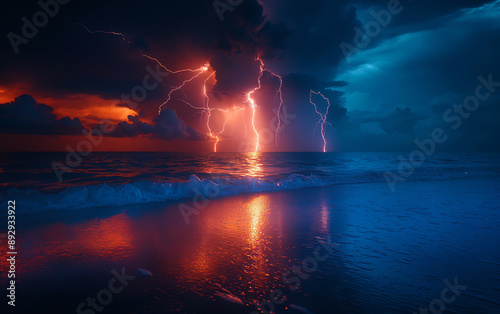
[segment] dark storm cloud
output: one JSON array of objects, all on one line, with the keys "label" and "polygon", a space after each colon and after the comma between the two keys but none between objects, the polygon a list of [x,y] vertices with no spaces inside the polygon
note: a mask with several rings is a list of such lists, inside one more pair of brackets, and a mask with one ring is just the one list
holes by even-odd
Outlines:
[{"label": "dark storm cloud", "polygon": [[[53,112],[53,108],[45,104],[37,103],[35,99],[29,95],[22,95],[10,103],[0,104],[0,132],[10,134],[31,134],[54,135],[81,135],[85,129],[78,118],[72,119],[68,117],[58,118]],[[180,120],[175,111],[167,108],[157,117],[153,120],[153,124],[148,124],[140,120],[141,115],[128,115],[128,122],[122,121],[113,123],[113,131],[107,135],[111,137],[134,137],[139,135],[143,135],[166,140],[179,139],[199,141],[208,139],[207,137]],[[103,120],[97,117],[88,116],[86,117],[92,120]],[[95,128],[100,127],[97,124]]]},{"label": "dark storm cloud", "polygon": [[161,114],[152,121],[155,123],[155,132],[152,137],[166,140],[175,139],[185,139],[197,141],[209,139],[203,134],[202,134],[179,119],[175,111],[170,109],[166,109],[161,112]]},{"label": "dark storm cloud", "polygon": [[[60,8],[59,13],[27,43],[19,46],[20,54],[14,54],[10,45],[2,45],[2,52],[0,85],[19,83],[27,85],[45,95],[82,94],[96,94],[107,99],[120,99],[121,94],[130,92],[135,86],[141,86],[143,77],[148,73],[145,69],[148,65],[154,67],[156,63],[140,56],[144,53],[155,57],[171,69],[196,68],[207,61],[211,61],[221,79],[216,89],[224,93],[237,95],[253,86],[258,74],[258,63],[247,65],[262,53],[264,58],[277,58],[283,47],[283,40],[287,35],[287,26],[264,22],[263,7],[255,0],[246,0],[233,11],[225,13],[225,21],[221,23],[211,1],[107,1],[103,3],[99,1],[72,2]],[[20,2],[12,1],[9,13],[3,20],[2,35],[12,31],[21,34],[21,16],[30,17],[40,9],[37,5],[25,6]],[[165,95],[165,89],[161,87],[149,92],[146,100],[140,103],[139,109],[157,107]],[[240,78],[240,84],[225,84],[229,76]],[[124,36],[103,33],[98,31],[121,32]],[[168,80],[164,83],[167,87],[171,85]]]},{"label": "dark storm cloud", "polygon": [[421,120],[429,119],[429,116],[420,115],[413,112],[411,108],[407,107],[405,108],[397,107],[393,110],[388,112],[372,111],[360,111],[354,112],[355,116],[354,120],[359,124],[374,123],[380,127],[386,134],[391,135],[397,134],[404,135],[415,135],[414,130],[415,125]]},{"label": "dark storm cloud", "polygon": [[33,134],[56,135],[73,135],[80,134],[84,128],[77,117],[72,119],[68,117],[58,118],[53,112],[53,108],[47,105],[38,103],[29,95],[23,95],[16,98],[13,102],[0,104],[0,132],[14,134]]},{"label": "dark storm cloud", "polygon": [[388,134],[396,134],[394,133],[414,135],[414,127],[420,118],[419,116],[411,112],[411,108],[402,109],[398,107],[395,111],[384,117],[379,121],[382,129]]},{"label": "dark storm cloud", "polygon": [[[477,0],[442,1],[424,0],[418,1],[396,0],[358,0],[360,1],[350,2],[351,6],[356,8],[357,16],[360,21],[359,29],[363,32],[370,32],[375,31],[377,35],[362,39],[368,41],[368,46],[363,48],[369,49],[377,46],[386,39],[390,39],[402,34],[422,31],[439,27],[445,25],[464,9],[479,7],[493,0]],[[355,46],[356,40],[361,40],[356,35],[346,42]],[[377,31],[374,22],[380,26],[380,31]],[[397,13],[388,12],[391,8]],[[371,30],[366,29],[371,24]]]},{"label": "dark storm cloud", "polygon": [[295,72],[307,74],[314,76],[321,75],[331,75],[335,73],[336,67],[343,58],[342,52],[337,48],[342,41],[350,41],[354,34],[354,29],[359,23],[356,17],[356,10],[349,6],[349,1],[330,1],[314,0],[305,2],[297,0],[281,0],[273,2],[273,5],[265,6],[266,10],[269,11],[269,19],[287,26],[289,33],[283,44],[283,51],[280,58],[273,67],[282,71]]},{"label": "dark storm cloud", "polygon": [[128,115],[128,122],[122,121],[115,124],[114,130],[107,136],[116,137],[134,137],[140,135],[148,135],[152,134],[155,130],[154,126],[150,125],[139,120],[138,116]]},{"label": "dark storm cloud", "polygon": [[[328,88],[335,87],[345,86],[346,82],[342,81],[324,80],[301,73],[292,73],[283,77],[283,92],[285,96],[286,116],[282,119],[288,122],[281,134],[278,149],[292,151],[300,150],[303,151],[317,151],[322,148],[323,144],[319,128],[316,126],[321,117],[315,112],[314,107],[310,102],[310,91],[321,92],[324,96],[328,98],[331,104],[327,120],[332,125],[326,124],[327,133],[338,127],[341,121],[347,119],[347,111],[344,105],[343,93]],[[313,100],[317,105],[318,111],[324,114],[326,111],[327,103],[321,96],[313,95]]]},{"label": "dark storm cloud", "polygon": [[[422,132],[430,134],[434,128],[438,127],[444,129],[449,137],[447,141],[443,144],[445,150],[455,150],[466,151],[470,150],[477,151],[500,151],[500,146],[497,141],[500,135],[500,125],[497,118],[500,117],[500,94],[484,103],[481,103],[476,111],[466,113],[460,120],[460,124],[456,124],[459,114],[451,114],[455,118],[452,123],[445,121],[444,117],[446,111],[453,110],[455,104],[462,104],[461,100],[451,103],[440,102],[432,106],[432,116],[428,119],[427,123],[422,123]],[[457,129],[451,128],[456,125],[460,125]]]},{"label": "dark storm cloud", "polygon": [[327,121],[335,123],[335,122],[340,120],[346,116],[347,110],[343,105],[344,101],[342,97],[344,92],[341,92],[329,89],[323,89],[321,92],[325,97],[329,99],[330,103],[329,114],[328,112]]},{"label": "dark storm cloud", "polygon": [[[151,53],[173,67],[187,64],[182,55],[191,50],[190,56],[195,57],[197,53],[201,56],[217,60],[222,52],[229,55],[248,54],[249,58],[260,54],[282,73],[297,72],[313,74],[335,72],[335,67],[343,57],[338,46],[341,41],[353,39],[354,27],[360,25],[354,7],[384,6],[387,1],[308,1],[286,0],[264,3],[264,7],[254,0],[246,0],[232,12],[226,12],[224,23],[220,21],[210,1],[107,1],[103,3],[99,1],[72,2],[60,8],[60,12],[26,45],[20,45],[20,55],[14,55],[9,45],[2,45],[2,76],[0,83],[8,83],[7,79],[23,79],[37,84],[40,89],[99,94],[108,98],[115,98],[139,84],[144,74],[145,60],[140,58],[140,51]],[[413,8],[405,11],[405,21],[415,23],[455,11],[461,8],[479,5],[485,1],[461,1],[432,3],[423,0],[412,3]],[[22,16],[30,17],[40,7],[12,1],[9,5],[9,14],[5,18],[4,33],[11,31],[19,32],[22,24],[20,20]],[[241,58],[233,63],[231,68],[217,67],[221,76],[237,72],[235,76],[247,77],[238,67],[247,62],[247,58]],[[73,23],[84,23],[90,29],[123,32],[129,43],[123,41],[120,37],[101,33],[90,34],[82,27]],[[255,76],[248,74],[248,87],[255,83]],[[281,60],[275,66],[272,60]]]},{"label": "dark storm cloud", "polygon": [[209,139],[207,137],[188,125],[178,117],[174,110],[167,108],[162,111],[160,115],[153,120],[153,124],[149,124],[141,121],[139,115],[133,116],[129,114],[127,122],[123,121],[116,123],[113,128],[113,131],[107,135],[111,137],[134,137],[140,135],[144,135],[165,140],[172,140],[176,139],[197,141]]},{"label": "dark storm cloud", "polygon": [[[443,4],[430,8],[431,12],[410,18],[414,31],[410,33],[402,21],[390,26],[388,32],[383,31],[379,42],[352,57],[350,62],[342,65],[340,78],[351,83],[345,88],[346,106],[350,112],[351,120],[359,124],[358,130],[368,139],[373,137],[384,138],[378,131],[382,130],[387,134],[386,143],[382,143],[381,147],[391,146],[396,150],[405,147],[417,137],[421,138],[429,135],[435,127],[444,126],[442,116],[436,114],[438,100],[441,105],[447,107],[462,101],[468,95],[473,95],[479,76],[487,77],[491,73],[495,81],[500,81],[500,66],[497,59],[500,52],[500,41],[498,35],[500,28],[499,18],[500,6],[498,0],[482,7],[467,9],[468,6],[481,5],[482,2],[460,2],[460,7],[455,4]],[[439,148],[446,150],[461,150],[465,148],[473,150],[498,150],[492,137],[486,140],[486,135],[497,132],[495,127],[488,122],[490,118],[480,113],[481,109],[473,119],[467,121],[462,129],[450,132],[450,139]],[[363,119],[370,115],[378,117],[393,114],[397,107],[409,107],[413,116],[405,129],[405,124],[397,122],[398,118],[403,121],[411,116],[390,119],[383,123]],[[396,142],[390,133],[411,134],[413,129],[413,136]],[[398,17],[413,15],[409,5]],[[466,125],[474,125],[474,129],[465,128]],[[373,127],[376,122],[380,128]],[[432,23],[433,19],[440,22]]]},{"label": "dark storm cloud", "polygon": [[[371,18],[370,10],[379,11],[387,6],[387,0],[328,1],[324,0],[301,1],[295,0],[258,1],[245,0],[231,12],[226,12],[222,23],[211,1],[99,1],[71,2],[60,9],[59,13],[28,43],[19,45],[20,52],[16,55],[5,39],[0,49],[0,86],[27,84],[40,94],[53,97],[68,94],[96,94],[107,99],[115,99],[141,85],[148,66],[155,67],[154,61],[141,57],[141,53],[152,55],[172,69],[195,68],[208,61],[216,72],[217,84],[212,95],[219,99],[241,97],[257,84],[260,63],[254,59],[261,55],[266,67],[284,77],[284,95],[289,111],[298,114],[298,130],[287,129],[291,138],[306,138],[301,129],[308,130],[318,120],[309,103],[310,89],[322,92],[332,103],[329,132],[338,137],[339,142],[357,141],[349,147],[371,147],[376,143],[384,147],[404,147],[384,142],[384,138],[394,144],[396,136],[406,136],[423,124],[431,124],[432,117],[425,121],[420,117],[431,116],[431,99],[450,92],[460,93],[474,87],[475,77],[499,72],[499,64],[496,60],[500,46],[496,13],[488,17],[488,10],[473,10],[488,2],[484,0],[433,1],[429,0],[400,1],[404,8],[366,49],[354,56],[351,64],[345,65],[340,43],[353,41],[355,30]],[[188,109],[176,108],[177,112],[167,111],[148,125],[133,117],[119,126],[114,136],[131,136],[142,134],[168,139],[177,138],[202,139],[202,135],[179,118],[192,116]],[[39,8],[35,2],[28,4],[18,1],[9,1],[9,10],[2,10],[2,35],[12,32],[20,33],[22,16],[31,17]],[[147,98],[135,110],[152,120],[172,83],[168,77],[163,86],[148,92]],[[76,23],[83,23],[91,30],[123,32],[124,37],[100,33],[92,34]],[[363,121],[364,116],[355,116],[363,111],[371,111],[378,121]],[[370,133],[365,124],[377,125],[379,133]],[[270,79],[265,82],[272,88],[277,83]],[[411,108],[398,113],[396,107]],[[380,103],[390,104],[381,108]]]},{"label": "dark storm cloud", "polygon": [[[398,19],[394,20],[394,26],[411,25],[421,25],[431,20],[440,20],[441,17],[455,13],[461,9],[480,7],[492,0],[467,0],[445,1],[424,0],[414,1],[407,1],[401,0],[400,3],[404,10],[401,14],[405,13]],[[376,11],[381,9],[385,9],[390,1],[388,0],[360,0],[351,3],[361,9],[371,9]]]}]

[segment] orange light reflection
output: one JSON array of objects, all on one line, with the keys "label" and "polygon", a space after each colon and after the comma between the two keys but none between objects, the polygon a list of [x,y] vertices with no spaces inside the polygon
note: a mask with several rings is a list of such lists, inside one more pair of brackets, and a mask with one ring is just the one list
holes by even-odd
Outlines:
[{"label": "orange light reflection", "polygon": [[[185,282],[191,283],[191,288],[201,293],[213,293],[213,289],[218,289],[220,282],[231,282],[230,286],[223,286],[226,290],[243,299],[247,293],[260,293],[271,289],[272,281],[270,273],[270,262],[265,256],[270,253],[270,242],[264,231],[268,225],[270,198],[266,195],[261,195],[253,198],[249,201],[243,203],[236,199],[222,208],[212,211],[205,212],[205,216],[201,217],[200,236],[197,246],[192,251],[197,253],[184,261],[180,275]],[[239,279],[234,280],[237,274]]]}]

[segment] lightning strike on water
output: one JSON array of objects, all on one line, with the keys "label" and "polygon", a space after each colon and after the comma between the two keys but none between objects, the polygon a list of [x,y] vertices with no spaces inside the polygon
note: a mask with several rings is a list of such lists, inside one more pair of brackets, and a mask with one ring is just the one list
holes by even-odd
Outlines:
[{"label": "lightning strike on water", "polygon": [[260,68],[259,66],[260,72],[258,78],[258,86],[249,92],[248,92],[247,96],[247,100],[250,104],[252,111],[251,125],[256,136],[255,151],[256,152],[258,152],[259,147],[260,143],[260,137],[255,125],[256,110],[257,106],[253,97],[252,97],[254,93],[262,87],[261,83],[261,79],[263,75],[264,71],[264,65],[263,61],[259,58],[255,59],[260,62]]},{"label": "lightning strike on water", "polygon": [[[315,128],[315,130],[320,123],[321,127],[321,133],[323,141],[323,152],[326,152],[327,143],[325,135],[325,124],[330,123],[326,121],[329,112],[330,106],[331,105],[329,99],[326,97],[320,92],[315,92],[312,90],[310,90],[310,102],[314,107],[316,113],[320,116],[320,120],[317,123]],[[313,94],[321,96],[327,103],[328,104],[324,115],[322,113],[318,111],[317,105],[313,102],[312,97]]]},{"label": "lightning strike on water", "polygon": [[[217,145],[220,141],[220,136],[225,130],[227,123],[232,119],[236,112],[246,109],[236,106],[225,110],[217,108],[211,108],[209,105],[209,98],[207,90],[207,82],[216,74],[208,63],[196,69],[189,69],[171,70],[164,65],[156,58],[148,55],[141,52],[141,56],[155,62],[163,69],[169,73],[173,74],[188,73],[192,73],[189,77],[185,79],[177,86],[171,87],[166,100],[158,107],[158,115],[160,115],[163,107],[167,105],[172,99],[172,95],[177,91],[184,92],[183,87],[187,84],[208,71],[213,71],[204,81],[202,92],[204,96],[202,107],[195,106],[183,99],[178,99],[192,108],[196,110],[201,110],[207,117],[206,124],[209,135],[214,141],[214,152],[217,152]],[[263,61],[260,56],[256,58],[260,63],[259,67],[260,71],[258,78],[258,86],[248,92],[246,97],[252,111],[251,124],[256,137],[255,144],[255,152],[259,152],[260,142],[260,136],[255,124],[256,117],[257,105],[253,97],[256,91],[262,88],[261,79],[265,71],[278,78],[280,83],[275,98],[279,97],[279,104],[277,113],[278,123],[275,135],[276,144],[278,144],[278,136],[281,126],[280,114],[284,104],[282,91],[283,83],[282,77],[265,68]],[[221,131],[214,133],[210,124],[212,110],[216,110],[227,113],[230,110],[234,110],[233,114],[224,121]],[[93,31],[83,24],[79,23],[90,34],[100,33],[117,36],[127,43],[131,43],[124,34],[118,32],[97,30]]]}]

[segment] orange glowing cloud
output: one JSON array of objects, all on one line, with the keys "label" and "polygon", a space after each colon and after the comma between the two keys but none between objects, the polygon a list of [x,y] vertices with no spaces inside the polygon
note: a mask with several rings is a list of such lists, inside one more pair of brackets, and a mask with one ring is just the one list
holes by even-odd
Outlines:
[{"label": "orange glowing cloud", "polygon": [[95,123],[97,119],[105,119],[122,121],[126,121],[128,115],[137,115],[137,113],[131,109],[124,107],[117,107],[118,101],[113,99],[104,99],[97,95],[93,95],[77,94],[62,98],[40,98],[40,102],[46,103],[54,108],[54,113],[59,116],[79,117],[82,123]]},{"label": "orange glowing cloud", "polygon": [[127,121],[128,115],[137,115],[137,113],[129,108],[117,106],[119,100],[111,99],[104,99],[98,95],[78,94],[63,95],[56,97],[45,95],[39,92],[33,92],[29,87],[19,84],[6,87],[0,85],[0,104],[12,102],[17,97],[24,94],[28,94],[35,98],[38,103],[46,104],[54,109],[53,113],[59,118],[68,116],[71,118],[79,118],[84,125],[95,124],[98,120],[107,119],[115,121]]}]

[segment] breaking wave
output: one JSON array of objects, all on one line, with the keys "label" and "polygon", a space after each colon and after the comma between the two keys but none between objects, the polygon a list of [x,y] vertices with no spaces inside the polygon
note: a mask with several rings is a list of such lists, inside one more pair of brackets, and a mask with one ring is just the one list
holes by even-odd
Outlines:
[{"label": "breaking wave", "polygon": [[[129,205],[187,199],[199,195],[209,198],[246,193],[277,191],[291,190],[340,184],[347,184],[381,182],[386,182],[385,172],[366,172],[358,175],[319,176],[311,175],[293,174],[281,179],[273,180],[265,180],[251,177],[235,178],[214,177],[203,180],[192,174],[188,180],[183,182],[163,182],[141,181],[124,184],[110,184],[104,183],[91,185],[70,187],[56,193],[49,193],[31,189],[11,189],[0,192],[1,200],[16,199],[18,214],[27,214],[53,210],[73,210],[96,207]],[[468,172],[455,168],[433,168],[420,170],[430,170],[417,172],[405,180],[444,180],[464,177],[489,175],[493,173],[481,171]]]}]

